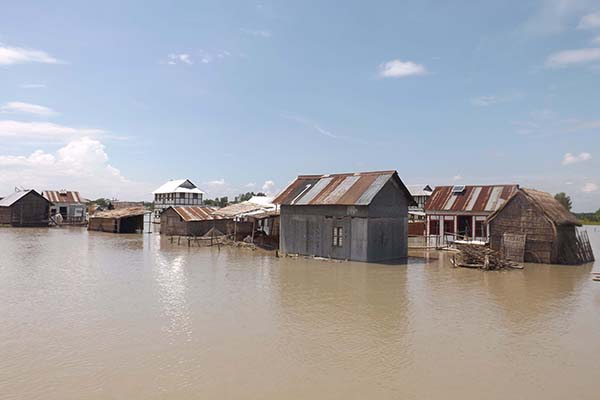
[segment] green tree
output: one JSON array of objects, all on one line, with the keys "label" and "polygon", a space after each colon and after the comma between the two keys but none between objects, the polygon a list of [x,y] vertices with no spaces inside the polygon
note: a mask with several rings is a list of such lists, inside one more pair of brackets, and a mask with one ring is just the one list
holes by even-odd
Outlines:
[{"label": "green tree", "polygon": [[563,192],[562,192],[555,194],[554,198],[560,203],[569,211],[571,210],[572,206],[571,198]]}]

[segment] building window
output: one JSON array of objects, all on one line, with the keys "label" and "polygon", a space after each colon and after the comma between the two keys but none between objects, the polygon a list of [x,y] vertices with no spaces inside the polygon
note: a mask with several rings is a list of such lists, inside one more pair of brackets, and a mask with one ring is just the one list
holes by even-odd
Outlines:
[{"label": "building window", "polygon": [[334,227],[333,230],[333,243],[332,243],[334,247],[342,247],[343,245],[343,228],[341,227]]},{"label": "building window", "polygon": [[477,220],[475,223],[475,236],[478,237],[482,237],[482,238],[487,236],[487,234],[485,226],[485,221],[481,221]]},{"label": "building window", "polygon": [[454,234],[454,220],[444,220],[444,234]]},{"label": "building window", "polygon": [[429,234],[432,235],[439,235],[439,220],[435,219],[431,219],[429,222]]},{"label": "building window", "polygon": [[180,196],[178,196],[182,199],[185,198],[185,193],[180,193]]},{"label": "building window", "polygon": [[192,195],[193,199],[198,199],[198,194],[197,193],[193,193]]}]

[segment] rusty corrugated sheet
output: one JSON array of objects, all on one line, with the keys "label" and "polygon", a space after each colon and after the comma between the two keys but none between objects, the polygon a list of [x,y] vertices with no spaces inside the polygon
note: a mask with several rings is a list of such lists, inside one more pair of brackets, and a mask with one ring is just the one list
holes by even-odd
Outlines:
[{"label": "rusty corrugated sheet", "polygon": [[453,193],[453,186],[440,186],[436,187],[425,206],[425,210],[430,213],[438,211],[447,213],[476,212],[487,214],[496,210],[509,198],[518,190],[518,185],[513,184],[511,185],[475,185],[465,186],[465,189],[460,193]]},{"label": "rusty corrugated sheet", "polygon": [[46,199],[53,203],[82,203],[81,196],[80,198],[79,192],[75,191],[66,191],[62,190],[60,191],[43,191],[42,194]]},{"label": "rusty corrugated sheet", "polygon": [[215,210],[214,208],[205,206],[178,206],[176,207],[172,207],[177,214],[179,214],[182,219],[187,222],[194,221],[203,221],[208,220],[223,219],[223,217],[214,214]]},{"label": "rusty corrugated sheet", "polygon": [[411,195],[399,178],[396,171],[380,171],[374,172],[322,175],[301,175],[273,200],[274,204],[289,205],[369,205],[373,199],[390,179],[395,178],[409,199],[409,203],[414,202]]}]

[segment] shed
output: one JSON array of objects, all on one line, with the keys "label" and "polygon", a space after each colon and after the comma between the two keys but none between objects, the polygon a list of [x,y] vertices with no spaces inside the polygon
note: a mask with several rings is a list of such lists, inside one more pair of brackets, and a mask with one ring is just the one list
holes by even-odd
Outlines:
[{"label": "shed", "polygon": [[502,251],[515,261],[520,261],[553,264],[579,264],[594,260],[590,250],[591,260],[582,249],[586,247],[586,243],[581,241],[576,227],[581,225],[577,218],[572,214],[549,193],[532,189],[521,188],[517,191],[496,211],[487,218],[490,234],[490,244],[491,248]]},{"label": "shed", "polygon": [[4,224],[19,227],[31,227],[48,226],[49,222],[49,210],[51,203],[39,193],[34,190],[24,190],[15,192],[5,197],[0,200],[0,224]]},{"label": "shed", "polygon": [[486,218],[499,208],[518,190],[519,186],[515,184],[502,184],[498,185],[466,185],[440,186],[436,187],[425,205],[426,221],[426,233],[430,241],[430,245],[434,243],[437,245],[455,241],[457,239],[468,240],[487,241],[489,235],[485,224]]},{"label": "shed", "polygon": [[146,212],[145,208],[126,208],[122,209],[105,211],[99,211],[93,214],[89,219],[88,230],[93,231],[97,231],[117,233],[134,233],[143,231],[144,219]]},{"label": "shed", "polygon": [[42,192],[43,197],[52,203],[50,210],[50,216],[52,217],[57,214],[62,215],[63,223],[70,224],[85,224],[87,209],[84,199],[81,198],[79,192],[75,191],[59,190],[46,190]]},{"label": "shed", "polygon": [[234,224],[234,230],[236,235],[236,239],[243,239],[250,235],[253,241],[256,233],[265,236],[270,236],[271,242],[279,239],[279,213],[277,205],[273,204],[273,197],[261,196],[254,196],[248,200],[215,210],[215,214],[232,220]]},{"label": "shed", "polygon": [[230,230],[231,219],[224,218],[214,214],[215,208],[204,206],[176,206],[170,207],[163,211],[160,217],[160,233],[166,235],[191,236],[203,236],[213,228],[225,234]]},{"label": "shed", "polygon": [[373,262],[407,258],[408,238],[408,207],[416,204],[408,190],[395,171],[368,172],[325,175],[301,175],[274,199],[274,203],[280,205],[280,248],[282,252],[350,260]]}]

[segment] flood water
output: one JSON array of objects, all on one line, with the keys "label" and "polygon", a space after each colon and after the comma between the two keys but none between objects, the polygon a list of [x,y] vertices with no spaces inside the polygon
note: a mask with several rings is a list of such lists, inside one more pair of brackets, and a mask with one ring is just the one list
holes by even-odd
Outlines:
[{"label": "flood water", "polygon": [[[76,229],[5,229],[0,229],[0,399],[462,399],[600,399],[600,282],[591,281],[593,265],[571,266],[527,265],[523,271],[497,272],[450,268],[447,254],[419,252],[406,265],[383,265],[281,258],[246,249],[191,248],[174,245],[156,235],[113,235]],[[588,227],[596,255],[600,257],[600,228]]]}]

